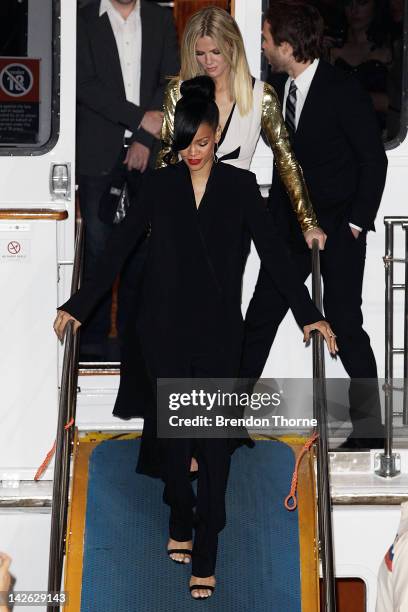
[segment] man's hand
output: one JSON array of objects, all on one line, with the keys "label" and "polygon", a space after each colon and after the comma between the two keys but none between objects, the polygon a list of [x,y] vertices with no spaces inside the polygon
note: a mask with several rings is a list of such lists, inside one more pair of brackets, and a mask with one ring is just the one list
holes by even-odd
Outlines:
[{"label": "man's hand", "polygon": [[314,323],[304,326],[303,330],[304,332],[304,342],[308,342],[310,339],[310,333],[314,330],[318,330],[323,336],[325,340],[329,350],[332,355],[336,355],[338,351],[338,347],[336,341],[336,337],[333,331],[332,331],[329,323],[325,321],[319,321]]},{"label": "man's hand", "polygon": [[144,115],[140,124],[143,129],[159,139],[163,120],[163,113],[159,111],[147,111]]},{"label": "man's hand", "polygon": [[56,318],[53,325],[54,330],[60,341],[64,340],[63,339],[67,323],[71,320],[74,321],[74,327],[73,329],[74,335],[79,327],[82,324],[67,312],[59,310]]},{"label": "man's hand", "polygon": [[123,163],[127,165],[127,169],[130,171],[136,169],[143,173],[147,168],[150,155],[150,149],[144,145],[137,142],[133,142],[127,150],[126,156]]},{"label": "man's hand", "polygon": [[352,233],[355,239],[357,239],[358,238],[360,234],[360,230],[351,226],[349,226]]},{"label": "man's hand", "polygon": [[306,242],[309,248],[312,249],[312,244],[314,239],[317,239],[319,246],[319,250],[324,250],[326,239],[327,241],[327,236],[321,228],[318,227],[308,230],[303,234]]}]

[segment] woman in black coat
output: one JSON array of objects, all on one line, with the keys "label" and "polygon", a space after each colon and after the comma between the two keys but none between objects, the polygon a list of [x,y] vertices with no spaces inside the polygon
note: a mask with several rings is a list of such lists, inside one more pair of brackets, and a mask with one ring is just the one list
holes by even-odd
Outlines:
[{"label": "woman in black coat", "polygon": [[[332,353],[337,350],[334,334],[312,302],[305,286],[298,280],[285,246],[275,230],[258,188],[254,174],[216,161],[214,149],[219,138],[218,109],[214,101],[214,84],[209,77],[198,77],[182,83],[182,97],[176,107],[173,150],[181,154],[182,162],[151,173],[144,178],[138,200],[130,209],[123,223],[116,229],[98,266],[99,273],[60,308],[54,327],[58,336],[62,338],[67,320],[75,319],[74,330],[86,320],[98,302],[109,289],[128,256],[146,233],[150,233],[149,246],[140,298],[134,309],[134,317],[129,323],[128,342],[122,362],[120,387],[114,413],[119,415],[140,413],[145,417],[138,471],[162,477],[165,483],[164,500],[170,507],[170,539],[168,545],[172,559],[181,562],[192,560],[191,594],[195,598],[209,597],[215,588],[215,568],[218,534],[225,525],[225,492],[228,476],[231,446],[227,438],[156,438],[156,420],[155,391],[157,378],[234,378],[238,375],[243,335],[243,322],[241,312],[241,286],[246,254],[252,237],[265,267],[289,302],[307,340],[312,329],[321,330]],[[192,492],[189,471],[193,448],[199,463],[199,482],[197,500]],[[143,440],[157,441],[154,457],[145,456]],[[192,543],[193,523],[195,528],[194,547]],[[155,461],[157,472],[151,469]]]}]

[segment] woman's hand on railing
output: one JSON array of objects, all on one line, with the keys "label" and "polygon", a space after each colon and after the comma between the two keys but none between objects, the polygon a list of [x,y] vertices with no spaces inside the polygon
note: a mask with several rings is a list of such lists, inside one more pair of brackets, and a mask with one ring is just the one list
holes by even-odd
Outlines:
[{"label": "woman's hand on railing", "polygon": [[56,318],[53,325],[54,330],[60,341],[62,342],[67,324],[70,321],[74,321],[73,330],[74,335],[78,329],[81,325],[81,323],[67,312],[62,310],[59,310]]},{"label": "woman's hand on railing", "polygon": [[338,348],[336,340],[336,336],[332,330],[329,323],[323,320],[304,326],[303,330],[304,332],[304,342],[308,342],[310,339],[310,335],[311,331],[316,330],[320,332],[323,336],[326,343],[331,354],[335,356],[338,351]]},{"label": "woman's hand on railing", "polygon": [[307,230],[303,235],[306,242],[309,248],[312,249],[313,245],[313,241],[316,240],[318,244],[319,250],[324,250],[327,237],[326,233],[319,227]]}]

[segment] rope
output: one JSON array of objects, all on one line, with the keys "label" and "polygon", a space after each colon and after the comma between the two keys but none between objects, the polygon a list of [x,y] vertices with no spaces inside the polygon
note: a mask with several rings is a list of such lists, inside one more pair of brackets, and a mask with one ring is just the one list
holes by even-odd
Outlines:
[{"label": "rope", "polygon": [[[38,469],[34,477],[34,481],[38,481],[47,468],[52,458],[55,453],[56,447],[56,440],[48,453],[47,454],[44,460]],[[71,420],[64,426],[65,430],[67,430],[72,427],[74,423],[74,419],[72,417]]]},{"label": "rope", "polygon": [[303,457],[310,449],[318,437],[319,434],[316,432],[307,440],[297,458],[292,478],[291,487],[289,495],[285,498],[284,505],[287,510],[292,511],[296,509],[297,505],[297,500],[296,493],[298,481],[298,472],[300,463]]}]

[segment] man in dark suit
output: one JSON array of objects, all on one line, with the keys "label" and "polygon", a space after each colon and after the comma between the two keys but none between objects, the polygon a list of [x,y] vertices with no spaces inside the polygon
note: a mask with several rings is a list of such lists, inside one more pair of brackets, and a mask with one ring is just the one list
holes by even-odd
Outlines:
[{"label": "man in dark suit", "polygon": [[[123,168],[133,196],[137,193],[139,177],[149,166],[154,167],[154,148],[162,123],[161,112],[166,78],[178,74],[179,66],[177,39],[171,11],[144,0],[98,0],[85,5],[78,13],[77,70],[77,169],[81,214],[85,221],[85,280],[93,275],[96,260],[104,248],[113,227],[100,219],[101,204]],[[82,357],[88,360],[106,359],[107,338],[110,325],[110,300],[108,296],[83,331],[81,349]],[[135,289],[130,279],[140,277],[143,255],[132,258],[122,277],[119,295],[119,332],[123,331],[126,308]]]},{"label": "man in dark suit", "polygon": [[[327,241],[321,255],[321,269],[324,285],[324,304],[325,314],[337,335],[340,358],[351,380],[349,395],[353,434],[345,443],[344,447],[379,446],[383,435],[378,390],[376,361],[367,335],[362,326],[361,298],[366,248],[366,233],[374,228],[374,220],[380,203],[386,176],[387,161],[371,102],[356,80],[348,76],[321,59],[323,22],[316,8],[309,4],[277,1],[272,3],[263,26],[263,50],[274,73],[287,73],[274,83],[278,91],[295,153],[302,167],[319,225],[327,235]],[[278,328],[288,309],[287,303],[270,281],[268,275],[261,269],[256,289],[246,316],[246,332],[241,371],[242,376],[256,379],[260,377]],[[269,198],[269,206],[281,231],[288,240],[301,277],[304,281],[311,272],[310,253],[304,247],[301,231],[277,173],[275,172]],[[275,303],[273,311],[268,306]]]}]

